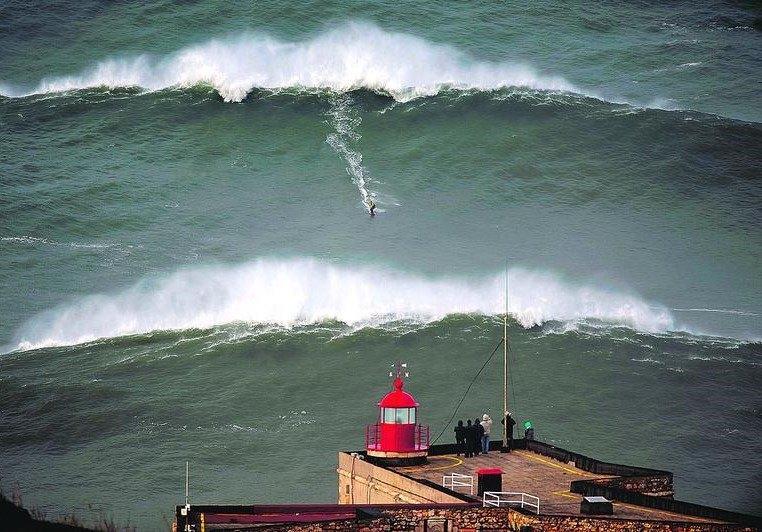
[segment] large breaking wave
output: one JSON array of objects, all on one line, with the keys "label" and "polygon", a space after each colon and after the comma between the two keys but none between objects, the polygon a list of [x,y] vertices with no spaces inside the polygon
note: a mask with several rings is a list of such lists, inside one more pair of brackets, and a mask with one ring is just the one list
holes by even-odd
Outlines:
[{"label": "large breaking wave", "polygon": [[[497,315],[504,309],[504,275],[499,273],[476,279],[449,277],[430,278],[377,267],[338,266],[307,258],[291,259],[262,259],[237,266],[213,266],[181,270],[161,278],[145,280],[121,292],[88,296],[37,316],[23,326],[16,336],[14,348],[22,350],[83,343],[98,339],[145,333],[153,331],[204,328],[235,322],[292,326],[336,320],[355,327],[373,326],[404,320],[427,323],[458,313]],[[651,305],[635,296],[595,287],[571,284],[552,274],[513,267],[509,272],[510,284],[509,311],[523,326],[528,327],[551,320],[571,321],[592,318],[651,332],[672,330],[675,325],[669,310]]]},{"label": "large breaking wave", "polygon": [[12,97],[99,87],[138,87],[152,91],[175,87],[181,88],[204,84],[214,87],[226,101],[241,101],[252,89],[304,88],[342,92],[358,89],[366,89],[386,94],[400,100],[436,94],[443,88],[489,90],[511,87],[582,93],[579,89],[560,77],[542,76],[528,66],[509,62],[498,63],[482,62],[449,46],[432,43],[411,35],[386,31],[370,23],[352,22],[332,29],[305,41],[286,42],[261,33],[250,33],[188,47],[166,56],[142,55],[106,59],[75,75],[44,78],[34,88],[23,90],[0,87],[4,95]]}]

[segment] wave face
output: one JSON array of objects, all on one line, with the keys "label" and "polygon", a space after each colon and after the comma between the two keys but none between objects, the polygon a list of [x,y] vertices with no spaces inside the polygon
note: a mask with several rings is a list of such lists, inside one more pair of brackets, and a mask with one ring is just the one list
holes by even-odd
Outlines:
[{"label": "wave face", "polygon": [[200,45],[191,46],[165,57],[146,55],[107,59],[76,75],[43,79],[32,91],[13,91],[6,87],[6,96],[20,96],[99,87],[139,87],[152,91],[175,87],[184,88],[202,84],[212,85],[226,101],[241,101],[254,88],[275,90],[289,88],[319,89],[343,92],[362,88],[390,95],[399,100],[436,94],[442,88],[489,90],[514,86],[542,90],[581,92],[575,87],[560,77],[543,77],[527,66],[517,64],[480,62],[449,46],[434,44],[410,35],[385,31],[369,23],[350,22],[303,42],[284,42],[264,34],[251,33],[223,40],[212,40]]},{"label": "wave face", "polygon": [[[432,279],[374,267],[341,267],[310,259],[295,259],[262,259],[235,267],[220,266],[181,270],[161,279],[145,280],[119,293],[88,296],[35,317],[18,332],[16,348],[22,350],[83,343],[99,339],[146,333],[153,331],[204,328],[240,321],[289,327],[335,320],[354,327],[372,326],[403,320],[427,323],[458,313],[499,315],[504,307],[504,276],[499,274],[479,279],[440,278]],[[626,325],[636,329],[653,332],[674,329],[673,318],[666,309],[655,308],[637,297],[588,286],[574,286],[551,274],[516,268],[509,270],[510,287],[509,312],[526,328],[550,320],[577,320],[589,318]]]}]

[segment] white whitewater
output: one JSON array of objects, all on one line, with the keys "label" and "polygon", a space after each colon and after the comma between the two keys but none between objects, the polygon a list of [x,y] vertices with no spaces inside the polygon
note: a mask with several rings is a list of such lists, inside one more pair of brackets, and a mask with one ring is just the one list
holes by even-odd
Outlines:
[{"label": "white whitewater", "polygon": [[[209,327],[236,322],[279,325],[287,327],[336,320],[358,328],[405,320],[428,323],[456,313],[499,315],[503,309],[504,275],[499,273],[480,278],[432,278],[371,266],[338,266],[307,258],[291,259],[262,259],[241,265],[184,269],[163,277],[144,280],[120,292],[88,296],[38,315],[23,326],[16,336],[13,348],[22,350],[83,343],[98,339],[145,333],[158,330],[178,330]],[[654,306],[635,296],[596,287],[569,283],[552,274],[514,268],[510,270],[511,290],[508,311],[524,326],[529,327],[550,320],[572,321],[592,318],[651,332],[674,330],[675,325],[669,310]]]},{"label": "white whitewater", "polygon": [[386,31],[371,23],[351,22],[326,31],[308,40],[293,42],[283,41],[262,33],[249,33],[190,46],[165,56],[144,55],[108,58],[77,74],[44,78],[31,90],[13,90],[8,86],[1,89],[6,96],[19,96],[100,87],[138,87],[151,91],[174,87],[182,88],[205,84],[213,86],[226,101],[240,101],[254,88],[275,90],[289,88],[328,90],[342,92],[363,88],[391,95],[400,101],[435,94],[443,88],[489,90],[510,87],[575,92],[581,91],[560,77],[541,76],[528,66],[510,62],[482,62],[447,45],[434,44],[416,36]]}]

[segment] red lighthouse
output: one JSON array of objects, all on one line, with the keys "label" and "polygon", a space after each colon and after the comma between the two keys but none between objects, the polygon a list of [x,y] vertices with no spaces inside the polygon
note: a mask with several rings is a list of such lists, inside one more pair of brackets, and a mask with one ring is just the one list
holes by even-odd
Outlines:
[{"label": "red lighthouse", "polygon": [[397,363],[395,367],[397,373],[393,372],[389,374],[394,377],[393,390],[384,396],[378,404],[379,414],[377,423],[366,426],[366,448],[368,457],[399,463],[412,463],[425,461],[429,445],[429,426],[417,424],[418,416],[417,411],[419,404],[411,394],[404,390],[403,369],[407,365]]}]

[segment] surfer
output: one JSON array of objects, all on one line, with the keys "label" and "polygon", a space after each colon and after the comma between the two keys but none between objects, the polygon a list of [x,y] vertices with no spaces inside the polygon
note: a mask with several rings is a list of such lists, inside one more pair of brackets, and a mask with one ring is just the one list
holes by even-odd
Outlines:
[{"label": "surfer", "polygon": [[368,205],[367,203],[369,215],[372,217],[375,216],[375,212],[376,206],[374,202],[370,199],[368,199]]}]

